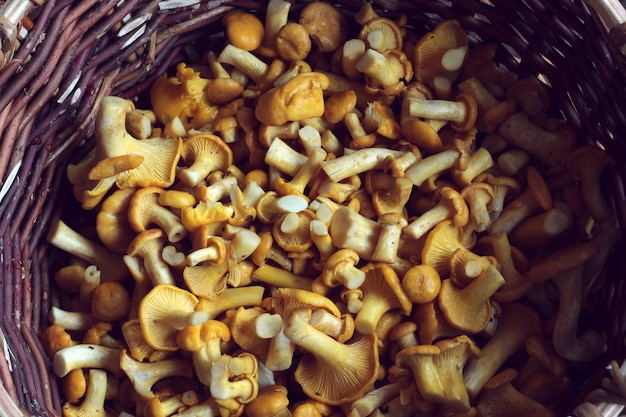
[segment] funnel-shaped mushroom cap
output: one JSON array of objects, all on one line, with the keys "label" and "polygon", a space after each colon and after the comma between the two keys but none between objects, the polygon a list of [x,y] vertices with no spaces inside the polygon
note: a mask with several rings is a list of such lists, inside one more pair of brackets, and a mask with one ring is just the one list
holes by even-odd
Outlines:
[{"label": "funnel-shaped mushroom cap", "polygon": [[167,351],[175,351],[179,348],[176,341],[177,332],[185,327],[201,324],[210,318],[207,312],[201,311],[195,311],[198,304],[198,298],[191,293],[173,285],[161,284],[155,286],[142,300],[139,307],[139,318],[143,335],[147,343],[155,349]]},{"label": "funnel-shaped mushroom cap", "polygon": [[444,86],[443,91],[450,91],[445,86],[451,86],[460,73],[468,54],[468,41],[466,33],[457,20],[444,20],[436,26],[434,30],[422,37],[419,42],[415,45],[413,63],[416,80],[425,84],[434,91],[442,91],[438,86]]},{"label": "funnel-shaped mushroom cap", "polygon": [[[93,180],[102,180],[110,176],[112,169],[115,174],[116,185],[120,188],[150,186],[168,187],[173,183],[175,176],[175,169],[180,157],[182,142],[181,138],[154,138],[139,140],[132,137],[126,130],[126,114],[133,110],[132,104],[128,101],[119,97],[107,96],[103,100],[96,117],[94,134],[96,142],[95,165],[89,173],[89,178]],[[142,162],[130,169],[126,166],[117,169],[117,161],[125,155],[137,155],[143,158]]]},{"label": "funnel-shaped mushroom cap", "polygon": [[350,403],[361,396],[371,388],[377,377],[379,364],[377,338],[375,334],[355,336],[349,343],[343,344],[313,327],[309,322],[312,313],[310,309],[302,309],[294,312],[286,323],[284,331],[286,336],[295,344],[307,352],[301,358],[295,371],[295,378],[308,396],[323,403],[334,405],[338,405]]},{"label": "funnel-shaped mushroom cap", "polygon": [[421,253],[422,263],[426,264],[434,268],[444,280],[448,276],[450,271],[449,260],[453,252],[460,248],[466,248],[463,244],[463,229],[454,225],[453,220],[449,219],[441,222],[436,226],[428,234]]}]

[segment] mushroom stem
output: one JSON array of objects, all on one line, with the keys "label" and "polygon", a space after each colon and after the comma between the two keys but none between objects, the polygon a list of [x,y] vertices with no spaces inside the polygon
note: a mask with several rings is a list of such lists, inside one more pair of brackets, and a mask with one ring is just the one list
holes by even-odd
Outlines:
[{"label": "mushroom stem", "polygon": [[232,308],[236,308],[240,306],[257,306],[261,304],[262,299],[265,289],[261,286],[247,286],[241,287],[227,288],[213,299],[201,299],[196,310],[203,311],[208,313],[208,319],[214,319],[220,314]]},{"label": "mushroom stem", "polygon": [[409,98],[408,111],[409,116],[412,117],[450,121],[453,127],[461,127],[461,131],[467,131],[475,124],[477,115],[476,107],[476,103],[473,97],[468,94],[462,93],[457,96],[457,101],[443,100]]},{"label": "mushroom stem", "polygon": [[279,171],[291,176],[295,176],[300,170],[307,160],[307,156],[299,153],[280,138],[274,138],[266,152],[264,160],[266,164],[279,170]]},{"label": "mushroom stem", "polygon": [[258,83],[268,71],[269,66],[254,54],[239,48],[231,44],[227,44],[217,58],[218,62],[224,63],[232,65]]},{"label": "mushroom stem", "polygon": [[429,156],[416,162],[405,171],[405,176],[410,179],[415,186],[420,186],[429,178],[454,167],[458,165],[461,158],[464,154],[462,150],[464,146],[460,140],[456,140],[455,145],[445,150]]},{"label": "mushroom stem", "polygon": [[114,374],[119,375],[121,371],[120,366],[120,350],[103,346],[91,344],[78,344],[61,349],[57,352],[52,359],[54,372],[58,377],[62,377],[66,375],[74,369],[85,368],[93,368],[106,369]]},{"label": "mushroom stem", "polygon": [[337,158],[323,161],[321,165],[324,171],[333,182],[338,182],[351,176],[356,175],[374,169],[379,169],[384,167],[387,157],[398,158],[405,154],[401,151],[397,151],[381,148],[367,148],[360,149]]},{"label": "mushroom stem", "polygon": [[283,288],[296,288],[306,290],[311,290],[313,280],[309,278],[306,278],[285,270],[282,268],[272,266],[268,264],[263,264],[254,270],[251,276],[252,280],[262,282],[268,285]]},{"label": "mushroom stem", "polygon": [[537,312],[528,306],[518,303],[504,303],[501,308],[500,322],[495,333],[482,348],[480,357],[469,359],[464,371],[464,382],[471,400],[476,398],[484,385],[497,371],[507,359],[524,346],[525,341],[527,337],[540,334],[542,330],[541,321]]},{"label": "mushroom stem", "polygon": [[50,230],[47,236],[48,242],[54,246],[80,258],[96,266],[101,273],[102,282],[113,281],[119,282],[125,280],[129,274],[122,258],[111,253],[104,247],[86,238],[72,229],[71,229],[64,221],[58,220]]},{"label": "mushroom stem", "polygon": [[515,199],[505,206],[499,217],[492,222],[489,230],[490,234],[501,233],[499,232],[509,233],[520,223],[538,209],[549,210],[552,206],[552,196],[546,184],[541,176],[535,168],[529,168],[527,173],[528,183],[526,190]]},{"label": "mushroom stem", "polygon": [[560,296],[558,313],[555,321],[552,339],[555,350],[560,356],[568,360],[580,362],[587,362],[597,358],[607,349],[606,336],[594,330],[588,330],[579,336],[578,329],[581,308],[582,304],[583,288],[582,282],[583,274],[583,267],[579,266],[574,269],[560,273],[551,279],[558,286]]},{"label": "mushroom stem", "polygon": [[528,116],[522,112],[517,112],[508,117],[500,126],[498,130],[499,134],[512,145],[523,149],[535,156],[543,163],[552,168],[558,168],[564,163],[567,153],[572,147],[572,140],[569,136],[567,131],[551,132],[541,128],[531,122]]}]

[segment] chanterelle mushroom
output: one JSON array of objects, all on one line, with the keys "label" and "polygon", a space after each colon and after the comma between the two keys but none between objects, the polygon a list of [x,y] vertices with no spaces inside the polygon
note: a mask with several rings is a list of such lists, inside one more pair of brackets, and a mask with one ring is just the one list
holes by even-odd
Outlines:
[{"label": "chanterelle mushroom", "polygon": [[125,155],[139,155],[144,159],[137,167],[119,172],[113,170],[118,188],[153,186],[167,187],[172,185],[175,177],[175,169],[180,157],[182,140],[178,138],[154,138],[139,140],[132,137],[126,130],[126,114],[133,110],[132,103],[119,97],[107,96],[103,100],[97,115],[95,125],[96,153],[95,158],[96,164],[89,173],[89,178],[93,180],[101,180],[111,176],[111,170],[105,166],[109,164],[108,160]]},{"label": "chanterelle mushroom", "polygon": [[435,92],[439,98],[447,99],[452,91],[451,86],[462,71],[468,52],[468,41],[466,33],[457,20],[450,19],[440,22],[431,33],[424,35],[415,46],[413,61],[416,80],[425,84]]},{"label": "chanterelle mushroom", "polygon": [[323,403],[334,405],[347,404],[360,397],[372,387],[378,373],[379,362],[378,357],[377,338],[374,333],[367,335],[356,335],[348,344],[343,344],[313,327],[309,322],[312,313],[310,309],[300,309],[293,312],[288,319],[284,330],[285,334],[292,342],[306,351],[305,355],[301,358],[295,371],[295,378],[308,396]]},{"label": "chanterelle mushroom", "polygon": [[176,351],[179,347],[176,342],[177,332],[187,326],[201,324],[209,319],[209,313],[202,311],[195,311],[199,301],[196,296],[189,292],[173,285],[161,284],[156,286],[142,299],[139,309],[139,317],[142,333],[147,343],[155,349],[167,351]]},{"label": "chanterelle mushroom", "polygon": [[328,3],[320,2],[311,2],[300,12],[299,23],[307,30],[315,45],[320,52],[332,52],[345,42],[348,32],[348,23],[346,17],[335,7]]}]

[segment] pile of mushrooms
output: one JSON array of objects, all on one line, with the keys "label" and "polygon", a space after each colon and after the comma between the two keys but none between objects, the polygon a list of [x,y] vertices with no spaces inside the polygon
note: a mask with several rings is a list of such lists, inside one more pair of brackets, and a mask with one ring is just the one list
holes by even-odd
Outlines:
[{"label": "pile of mushrooms", "polygon": [[62,293],[50,313],[50,325],[41,337],[62,388],[65,416],[83,415],[168,416],[505,416],[558,415],[574,385],[569,371],[601,357],[606,348],[606,335],[583,324],[588,301],[604,282],[604,264],[621,237],[610,204],[602,194],[601,176],[616,161],[599,147],[578,143],[574,129],[551,111],[549,89],[535,79],[512,72],[494,62],[496,45],[471,45],[458,20],[443,20],[429,33],[417,35],[407,25],[406,16],[381,17],[367,1],[353,19],[329,4],[313,1],[294,14],[289,1],[269,0],[264,18],[238,10],[223,18],[226,45],[222,50],[203,52],[201,62],[179,63],[175,74],[157,79],[150,91],[151,108],[138,109],[133,102],[113,95],[103,100],[95,122],[95,150],[66,170],[76,198],[96,223],[81,229],[61,220],[50,228],[47,241],[71,255],[54,277]]}]

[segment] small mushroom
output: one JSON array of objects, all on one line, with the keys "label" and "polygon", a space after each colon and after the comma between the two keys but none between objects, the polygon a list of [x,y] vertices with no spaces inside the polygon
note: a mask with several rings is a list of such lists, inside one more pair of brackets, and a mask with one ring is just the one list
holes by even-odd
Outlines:
[{"label": "small mushroom", "polygon": [[130,199],[128,210],[128,222],[134,231],[139,233],[147,230],[150,226],[155,225],[162,229],[165,233],[169,241],[174,243],[182,240],[187,235],[187,231],[184,227],[179,217],[166,207],[159,204],[159,197],[164,192],[164,188],[154,187],[143,187],[136,190]]},{"label": "small mushroom", "polygon": [[151,106],[158,120],[164,125],[176,118],[180,121],[184,130],[198,129],[212,122],[217,114],[217,107],[208,102],[205,91],[211,80],[201,77],[200,73],[189,67],[184,63],[180,63],[176,68],[176,77],[160,77],[155,80],[150,89],[150,100]]},{"label": "small mushroom", "polygon": [[410,117],[450,121],[450,126],[456,131],[466,132],[472,129],[475,125],[478,115],[478,111],[476,101],[471,95],[464,93],[459,93],[456,98],[456,101],[444,100],[430,100],[413,98],[409,98],[409,105],[408,113]]},{"label": "small mushroom", "polygon": [[446,149],[432,155],[426,157],[416,162],[405,171],[405,176],[411,180],[417,186],[421,186],[426,180],[449,170],[455,167],[462,169],[466,167],[469,157],[469,151],[467,147],[462,141],[457,139]]},{"label": "small mushroom", "polygon": [[134,235],[128,220],[128,209],[131,198],[135,191],[134,187],[120,190],[116,190],[104,200],[96,217],[96,230],[99,240],[109,249],[120,254],[125,254],[128,246]]},{"label": "small mushroom", "polygon": [[355,65],[356,69],[365,75],[366,89],[371,93],[380,93],[385,96],[395,96],[399,94],[407,83],[413,78],[413,67],[410,61],[402,51],[395,49],[388,49],[381,53],[371,48],[366,50],[359,58]]},{"label": "small mushroom", "polygon": [[125,265],[129,265],[135,260],[141,261],[144,269],[149,279],[154,285],[161,284],[167,284],[174,285],[175,281],[172,272],[169,267],[162,258],[162,250],[167,239],[164,233],[161,229],[147,229],[136,236],[129,245],[127,253],[124,257]]},{"label": "small mushroom", "polygon": [[311,39],[306,27],[296,22],[289,22],[280,29],[276,38],[276,48],[281,58],[286,61],[304,60],[308,55],[312,47]]},{"label": "small mushroom", "polygon": [[225,33],[230,43],[237,47],[247,51],[252,51],[258,48],[263,41],[265,33],[263,22],[257,17],[251,13],[240,11],[233,11],[224,15],[222,19],[222,23],[225,27]]},{"label": "small mushroom", "polygon": [[197,185],[211,173],[218,170],[224,170],[232,164],[232,152],[230,148],[219,136],[210,134],[202,133],[190,137],[184,140],[182,150],[182,158],[187,165],[178,172],[178,176],[185,185],[192,187]]},{"label": "small mushroom", "polygon": [[142,333],[146,342],[154,349],[168,351],[177,351],[179,347],[176,342],[176,336],[177,332],[187,326],[201,324],[209,319],[207,312],[196,310],[199,301],[197,297],[188,291],[174,285],[160,284],[154,287],[142,300],[139,307],[139,317]]},{"label": "small mushroom", "polygon": [[281,125],[290,121],[296,121],[304,119],[323,116],[324,110],[323,92],[329,85],[328,77],[320,72],[310,72],[299,74],[280,86],[272,88],[265,92],[259,97],[255,110],[255,115],[260,122],[269,125]]},{"label": "small mushroom", "polygon": [[344,14],[334,6],[328,3],[320,2],[316,1],[306,5],[300,13],[298,23],[304,26],[316,47],[319,52],[331,52],[335,50],[346,41],[348,30],[348,23]]},{"label": "small mushroom", "polygon": [[228,326],[221,321],[213,320],[208,320],[200,324],[186,326],[179,330],[175,336],[177,346],[181,349],[192,353],[192,358],[196,375],[202,384],[209,386],[212,381],[212,369],[214,362],[222,356],[222,342],[230,342],[231,334]]},{"label": "small mushroom", "polygon": [[475,232],[482,232],[488,229],[491,224],[490,210],[495,200],[495,195],[491,186],[486,183],[471,183],[465,186],[464,186],[460,193],[465,200],[469,209],[469,215],[470,219],[469,224]]},{"label": "small mushroom", "polygon": [[422,304],[436,300],[441,288],[441,278],[435,269],[425,264],[420,264],[412,267],[405,273],[401,280],[402,285],[408,297],[413,303]]}]

